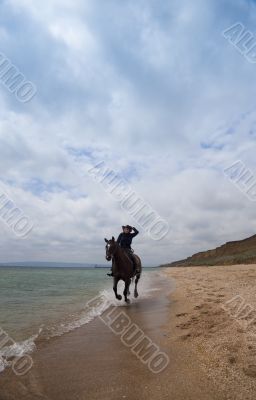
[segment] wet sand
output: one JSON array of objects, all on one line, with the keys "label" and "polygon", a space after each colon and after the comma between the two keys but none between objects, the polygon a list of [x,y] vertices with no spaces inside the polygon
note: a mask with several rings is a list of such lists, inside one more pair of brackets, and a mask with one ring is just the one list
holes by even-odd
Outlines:
[{"label": "wet sand", "polygon": [[215,385],[201,365],[190,345],[184,341],[176,340],[173,326],[176,310],[175,301],[168,295],[169,279],[166,275],[166,285],[162,283],[152,297],[141,300],[126,307],[115,307],[118,312],[123,311],[160,349],[168,355],[170,361],[167,367],[160,373],[154,373],[133,354],[130,349],[122,343],[119,336],[115,334],[98,318],[86,325],[71,332],[45,342],[38,343],[37,350],[33,353],[34,367],[23,377],[18,377],[9,369],[0,375],[0,400],[35,400],[39,399],[60,400],[109,400],[130,399],[134,400],[163,399],[214,399],[225,398],[217,395]]}]

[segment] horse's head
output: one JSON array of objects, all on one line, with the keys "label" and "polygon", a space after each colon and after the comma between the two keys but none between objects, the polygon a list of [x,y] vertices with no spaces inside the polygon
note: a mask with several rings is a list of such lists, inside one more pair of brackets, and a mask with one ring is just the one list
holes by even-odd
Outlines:
[{"label": "horse's head", "polygon": [[107,261],[110,261],[113,257],[115,253],[117,246],[118,245],[113,236],[112,239],[109,240],[105,238],[106,246],[106,257]]}]

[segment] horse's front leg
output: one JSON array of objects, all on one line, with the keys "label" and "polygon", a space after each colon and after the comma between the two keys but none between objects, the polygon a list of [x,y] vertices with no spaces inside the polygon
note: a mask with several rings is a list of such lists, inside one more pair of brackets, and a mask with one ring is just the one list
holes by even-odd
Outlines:
[{"label": "horse's front leg", "polygon": [[134,296],[136,299],[139,295],[137,289],[137,285],[140,278],[140,274],[137,274],[136,276],[135,283]]},{"label": "horse's front leg", "polygon": [[122,298],[122,296],[117,293],[117,286],[119,279],[115,277],[114,278],[114,283],[113,288],[115,295],[115,297],[119,300],[123,299]]},{"label": "horse's front leg", "polygon": [[131,279],[127,279],[125,282],[125,286],[124,291],[123,293],[125,298],[125,302],[129,304],[130,302],[130,301],[127,296],[128,296],[130,283],[131,283]]}]

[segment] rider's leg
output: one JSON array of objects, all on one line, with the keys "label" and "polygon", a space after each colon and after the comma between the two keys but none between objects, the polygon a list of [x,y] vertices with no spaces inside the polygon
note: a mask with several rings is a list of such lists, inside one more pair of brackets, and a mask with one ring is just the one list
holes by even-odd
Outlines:
[{"label": "rider's leg", "polygon": [[133,273],[135,273],[136,265],[135,261],[133,257],[133,253],[130,248],[129,248],[125,247],[127,248],[123,248],[123,250],[126,254],[132,263],[133,265]]},{"label": "rider's leg", "polygon": [[132,262],[133,264],[133,273],[136,274],[140,272],[138,269],[137,262],[137,260],[135,256],[134,255],[132,250],[128,248],[124,248],[124,250]]},{"label": "rider's leg", "polygon": [[133,263],[133,270],[134,274],[135,274],[139,272],[137,269],[137,260],[132,251],[129,251],[129,255],[131,260]]}]

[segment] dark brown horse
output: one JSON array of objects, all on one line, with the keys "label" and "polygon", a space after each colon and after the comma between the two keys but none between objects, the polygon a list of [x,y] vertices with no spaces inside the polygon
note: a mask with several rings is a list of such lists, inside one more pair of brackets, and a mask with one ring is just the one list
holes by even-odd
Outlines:
[{"label": "dark brown horse", "polygon": [[141,262],[140,258],[136,255],[138,273],[134,274],[134,270],[133,263],[129,257],[123,249],[119,245],[116,241],[114,237],[110,240],[105,239],[106,245],[106,260],[111,261],[112,259],[112,265],[113,277],[114,283],[113,288],[115,295],[118,300],[122,300],[122,296],[117,293],[117,285],[119,280],[123,280],[125,284],[124,293],[125,302],[130,303],[128,296],[130,294],[129,289],[132,279],[135,275],[135,282],[134,297],[137,298],[138,296],[137,285],[140,278],[141,272]]}]

